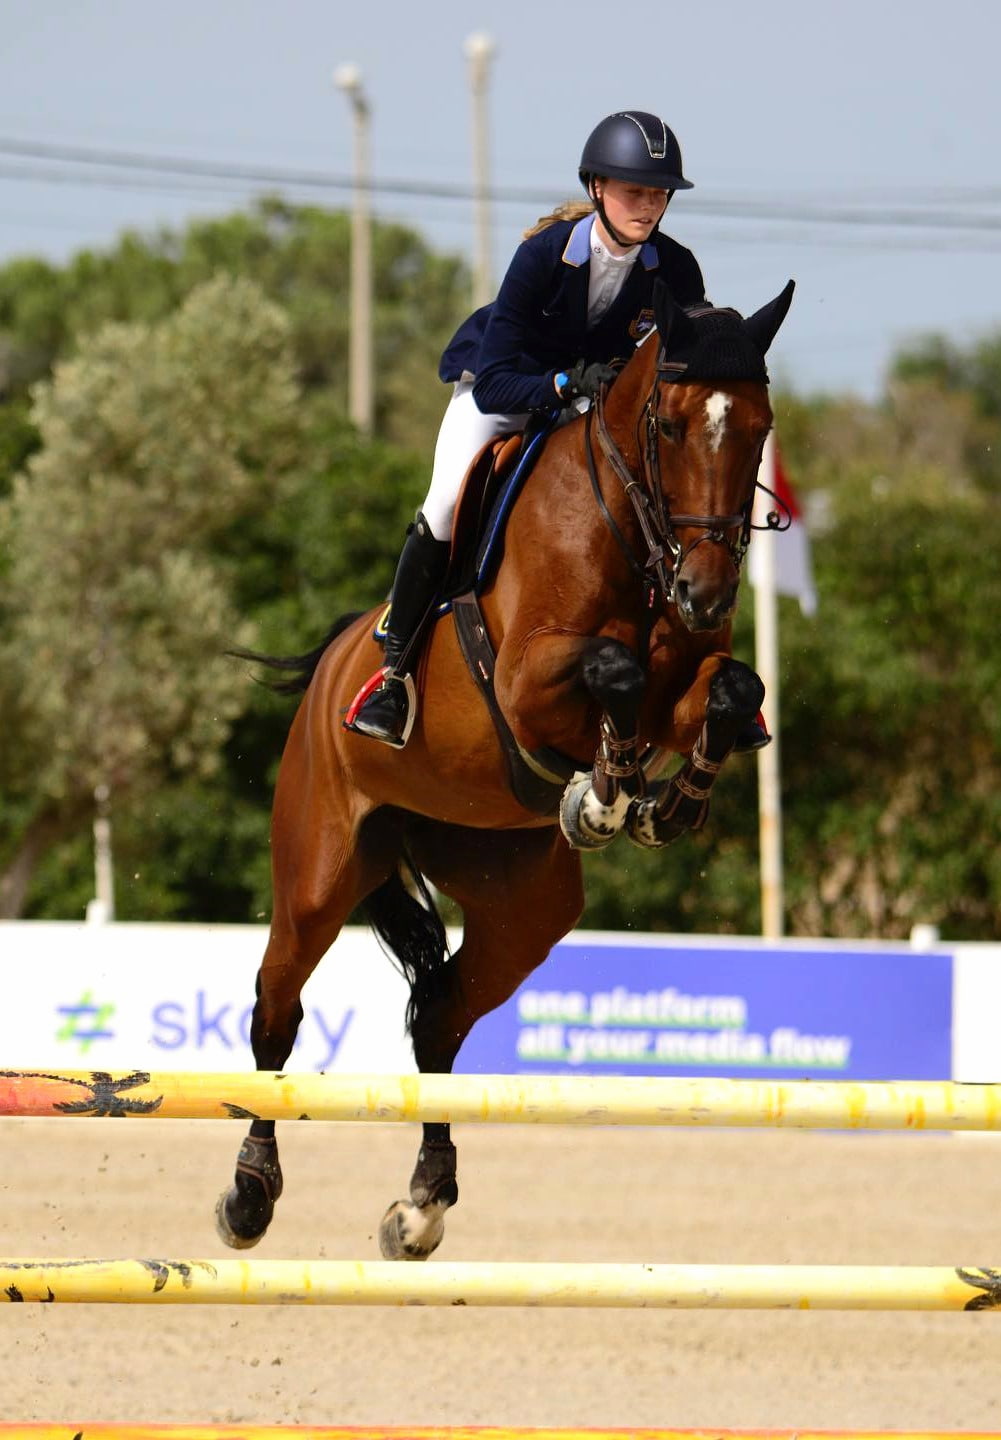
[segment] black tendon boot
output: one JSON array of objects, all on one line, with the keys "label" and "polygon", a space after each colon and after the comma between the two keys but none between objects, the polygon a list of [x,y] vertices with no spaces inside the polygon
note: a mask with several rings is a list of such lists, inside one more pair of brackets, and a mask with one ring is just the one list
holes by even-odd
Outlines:
[{"label": "black tendon boot", "polygon": [[451,542],[435,540],[422,513],[418,513],[415,523],[408,531],[394,580],[384,651],[384,667],[373,680],[381,678],[381,683],[373,689],[371,680],[350,708],[344,722],[345,727],[397,748],[405,746],[413,723],[416,700],[410,675],[400,669],[410,643],[433,603],[446,572]]}]

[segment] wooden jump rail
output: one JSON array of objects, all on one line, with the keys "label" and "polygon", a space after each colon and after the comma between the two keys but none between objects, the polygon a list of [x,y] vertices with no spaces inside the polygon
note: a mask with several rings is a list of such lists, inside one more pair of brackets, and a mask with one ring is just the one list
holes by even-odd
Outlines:
[{"label": "wooden jump rail", "polygon": [[1001,1085],[924,1082],[785,1081],[644,1077],[408,1075],[336,1075],[257,1072],[230,1074],[151,1073],[137,1070],[113,1072],[0,1071],[0,1116],[196,1119],[447,1122],[532,1124],[1001,1131]]}]

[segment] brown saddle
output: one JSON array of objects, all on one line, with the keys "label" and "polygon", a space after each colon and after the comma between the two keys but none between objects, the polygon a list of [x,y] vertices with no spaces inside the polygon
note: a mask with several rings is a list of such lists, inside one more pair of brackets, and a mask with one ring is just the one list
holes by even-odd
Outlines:
[{"label": "brown saddle", "polygon": [[524,437],[522,431],[506,437],[496,437],[487,443],[473,461],[462,483],[453,517],[449,564],[443,591],[443,596],[452,597],[475,584],[477,556],[480,544],[497,501],[521,454]]}]

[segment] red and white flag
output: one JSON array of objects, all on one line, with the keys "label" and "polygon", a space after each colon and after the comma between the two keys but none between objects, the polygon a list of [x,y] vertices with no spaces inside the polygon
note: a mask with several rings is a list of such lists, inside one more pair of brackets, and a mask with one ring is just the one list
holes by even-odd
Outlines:
[{"label": "red and white flag", "polygon": [[[799,505],[785,473],[777,443],[766,444],[760,472],[761,483],[769,488],[787,508],[791,519],[789,528],[771,533],[770,539],[774,549],[774,588],[777,593],[798,597],[803,615],[812,616],[817,610],[817,598],[813,578],[809,538]],[[762,535],[757,531],[749,548],[748,561],[750,582],[757,587],[767,582],[763,557]],[[769,510],[776,508],[768,495],[758,491],[754,521],[761,524]]]}]

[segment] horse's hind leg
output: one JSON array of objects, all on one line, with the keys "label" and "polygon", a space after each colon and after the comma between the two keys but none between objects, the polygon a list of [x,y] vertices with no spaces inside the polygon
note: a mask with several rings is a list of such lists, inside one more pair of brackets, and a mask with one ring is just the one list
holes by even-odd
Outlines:
[{"label": "horse's hind leg", "polygon": [[[553,945],[575,925],[584,904],[579,856],[568,848],[556,828],[501,832],[486,832],[422,822],[410,836],[415,862],[434,884],[463,908],[463,940],[459,949],[414,985],[411,1030],[418,1069],[424,1073],[448,1073],[475,1020],[506,1001],[526,976],[545,960]],[[456,1153],[447,1124],[426,1123],[408,1200],[396,1201],[385,1214],[380,1229],[380,1247],[385,1259],[426,1259],[442,1240],[445,1211],[457,1202]]]},{"label": "horse's hind leg", "polygon": [[[251,1043],[258,1070],[281,1070],[291,1052],[303,1013],[300,996],[304,985],[359,900],[383,878],[391,862],[381,855],[382,846],[353,835],[346,825],[341,834],[328,814],[320,826],[310,814],[309,791],[305,791],[294,816],[277,806],[273,830],[274,912],[269,939],[257,979],[257,994],[251,1025]],[[283,1184],[273,1120],[254,1119],[240,1150],[233,1185],[220,1197],[216,1210],[217,1229],[223,1241],[235,1249],[255,1245],[269,1226]]]},{"label": "horse's hind leg", "polygon": [[[257,993],[251,1025],[251,1042],[257,1070],[281,1071],[293,1047],[303,1011],[299,997],[304,983],[337,935],[340,921],[333,917],[327,925],[300,924],[293,930],[273,926],[257,980]],[[231,1248],[247,1248],[256,1244],[269,1226],[283,1187],[274,1120],[254,1119],[241,1146],[232,1186],[220,1196],[216,1209],[217,1231]]]}]

